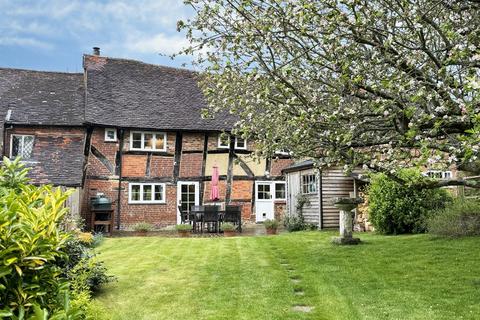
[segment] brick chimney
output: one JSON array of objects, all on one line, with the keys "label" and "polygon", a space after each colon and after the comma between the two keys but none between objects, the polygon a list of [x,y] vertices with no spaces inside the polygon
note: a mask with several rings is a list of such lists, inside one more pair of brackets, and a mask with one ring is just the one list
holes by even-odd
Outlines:
[{"label": "brick chimney", "polygon": [[98,47],[93,47],[93,55],[99,56],[100,54],[100,48]]}]

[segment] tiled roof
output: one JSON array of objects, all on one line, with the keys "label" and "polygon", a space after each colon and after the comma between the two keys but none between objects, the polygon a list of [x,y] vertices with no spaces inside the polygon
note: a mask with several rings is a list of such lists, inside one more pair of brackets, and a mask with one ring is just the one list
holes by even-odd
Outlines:
[{"label": "tiled roof", "polygon": [[0,68],[0,120],[2,124],[8,113],[9,117],[8,122],[35,125],[82,125],[84,114],[84,103],[83,74],[73,73],[47,72],[13,69]]},{"label": "tiled roof", "polygon": [[282,172],[285,173],[299,171],[312,168],[314,167],[314,162],[311,160],[304,160],[306,161],[297,162],[283,169]]},{"label": "tiled roof", "polygon": [[197,83],[197,74],[189,70],[153,65],[131,60],[117,59],[98,56],[84,55],[84,66],[87,76],[87,107],[86,122],[99,125],[153,129],[217,131],[215,130],[231,130],[235,122],[235,118],[227,113],[217,114],[214,119],[202,119],[201,111],[206,105],[205,99]]},{"label": "tiled roof", "polygon": [[60,135],[54,134],[48,135],[44,134],[35,136],[35,146],[31,162],[26,162],[27,166],[31,168],[29,176],[34,184],[43,184],[47,183],[56,185],[69,186],[82,186],[84,158],[84,134],[80,133],[76,134],[69,134]]}]

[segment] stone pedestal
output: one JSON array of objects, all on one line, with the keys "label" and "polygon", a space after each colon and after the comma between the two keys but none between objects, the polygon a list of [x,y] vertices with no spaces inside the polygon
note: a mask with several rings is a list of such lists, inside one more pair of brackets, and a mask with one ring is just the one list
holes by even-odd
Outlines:
[{"label": "stone pedestal", "polygon": [[335,206],[340,209],[340,218],[339,222],[340,228],[340,236],[332,239],[332,242],[336,244],[349,245],[356,244],[360,243],[360,238],[353,238],[353,214],[352,210],[356,208],[358,204],[363,202],[363,200],[359,198],[337,198],[333,201]]}]

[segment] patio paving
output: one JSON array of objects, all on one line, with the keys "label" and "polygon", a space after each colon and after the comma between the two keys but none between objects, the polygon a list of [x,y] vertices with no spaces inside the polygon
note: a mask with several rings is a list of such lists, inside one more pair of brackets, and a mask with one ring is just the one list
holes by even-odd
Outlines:
[{"label": "patio paving", "polygon": [[[265,228],[263,224],[249,223],[245,223],[242,227],[242,232],[235,235],[237,237],[266,236],[266,232]],[[148,232],[146,237],[179,237],[177,232],[172,225],[163,229]],[[205,232],[203,233],[191,233],[190,236],[192,238],[199,238],[220,237],[224,237],[222,233],[213,233]],[[120,237],[137,236],[135,232],[129,231],[113,231],[113,237]],[[284,226],[279,226],[278,233],[282,233],[286,231],[282,228]]]}]

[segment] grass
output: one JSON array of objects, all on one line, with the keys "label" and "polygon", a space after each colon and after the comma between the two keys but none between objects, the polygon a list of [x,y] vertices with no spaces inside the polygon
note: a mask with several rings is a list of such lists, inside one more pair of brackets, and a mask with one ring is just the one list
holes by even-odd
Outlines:
[{"label": "grass", "polygon": [[[118,277],[118,282],[107,286],[95,300],[111,312],[113,319],[343,319],[480,319],[480,238],[467,238],[452,240],[434,239],[427,235],[387,237],[369,234],[361,235],[363,245],[340,248],[329,243],[333,233],[315,232],[302,232],[269,237],[197,238],[190,239],[142,237],[106,239],[99,250],[111,273]],[[293,311],[292,306],[314,306],[310,313]]]}]

